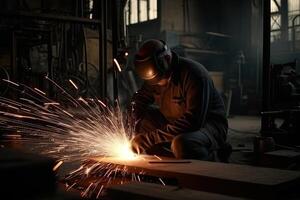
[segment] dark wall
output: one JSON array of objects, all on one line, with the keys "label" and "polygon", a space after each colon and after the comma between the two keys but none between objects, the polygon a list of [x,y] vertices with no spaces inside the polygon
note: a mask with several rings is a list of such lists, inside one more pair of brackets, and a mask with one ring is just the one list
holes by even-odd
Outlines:
[{"label": "dark wall", "polygon": [[245,58],[242,64],[242,68],[241,72],[243,92],[242,97],[244,99],[247,112],[253,111],[257,112],[260,106],[261,85],[262,61],[262,5],[260,1],[240,0],[232,0],[228,1],[224,0],[220,0],[221,4],[221,9],[220,30],[225,33],[232,36],[231,45],[232,64],[228,74],[231,78],[237,77],[238,67],[237,60],[236,58],[240,50],[244,54]]},{"label": "dark wall", "polygon": [[50,11],[58,13],[67,13],[72,15],[76,15],[79,13],[77,12],[76,11],[76,7],[79,8],[79,4],[75,3],[78,1],[68,0],[22,0],[24,1],[16,0],[0,0],[0,4],[2,11],[5,10],[13,11],[20,10],[24,11],[43,12],[48,12]]},{"label": "dark wall", "polygon": [[160,21],[156,19],[156,20],[147,21],[137,24],[133,24],[129,26],[128,30],[129,38],[131,45],[132,45],[134,49],[137,42],[138,43],[144,40],[152,38],[159,38],[160,32]]}]

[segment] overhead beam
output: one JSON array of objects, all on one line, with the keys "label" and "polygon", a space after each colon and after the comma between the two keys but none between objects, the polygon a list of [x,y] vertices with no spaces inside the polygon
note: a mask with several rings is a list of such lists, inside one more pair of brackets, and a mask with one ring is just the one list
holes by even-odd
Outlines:
[{"label": "overhead beam", "polygon": [[27,18],[43,20],[54,21],[60,21],[73,23],[90,24],[100,24],[100,20],[91,19],[79,17],[70,16],[60,15],[49,14],[35,13],[23,11],[19,11],[15,12],[0,12],[0,16],[4,17],[15,18],[21,18],[19,19]]},{"label": "overhead beam", "polygon": [[[262,76],[262,110],[263,112],[270,111],[271,109],[271,88],[270,90],[271,82],[271,76],[270,55],[270,15],[271,17],[270,10],[270,0],[263,0],[263,54],[262,59],[263,57]],[[262,115],[261,122],[261,132],[262,136],[265,136],[267,132],[271,130],[273,127],[272,120],[269,115]]]},{"label": "overhead beam", "polygon": [[99,30],[99,78],[100,82],[99,89],[100,96],[102,100],[106,100],[107,94],[107,49],[108,45],[107,44],[107,31],[108,27],[107,20],[107,0],[102,0],[99,4],[100,8],[99,8],[101,16],[101,22]]}]

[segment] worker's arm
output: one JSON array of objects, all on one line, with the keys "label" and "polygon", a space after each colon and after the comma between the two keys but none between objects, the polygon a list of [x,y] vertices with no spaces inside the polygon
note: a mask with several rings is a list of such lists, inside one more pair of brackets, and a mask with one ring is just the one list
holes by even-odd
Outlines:
[{"label": "worker's arm", "polygon": [[187,110],[181,117],[171,123],[168,123],[164,128],[153,131],[146,134],[140,134],[133,138],[132,143],[132,147],[135,152],[143,152],[150,148],[152,145],[166,141],[170,141],[176,135],[196,130],[200,128],[204,125],[209,104],[210,88],[211,80],[206,78],[196,77],[192,76],[186,76],[183,85],[183,90],[185,94]]},{"label": "worker's arm", "polygon": [[171,123],[167,124],[162,131],[172,135],[176,135],[196,130],[200,128],[204,125],[206,118],[208,108],[209,104],[210,90],[210,86],[212,83],[210,79],[206,77],[198,77],[194,74],[190,73],[184,77],[183,84],[183,94],[185,98],[186,108],[186,112],[182,116]]},{"label": "worker's arm", "polygon": [[131,101],[130,113],[133,115],[136,120],[141,118],[141,117],[146,111],[148,106],[154,102],[154,99],[152,90],[149,85],[144,84],[133,96]]}]

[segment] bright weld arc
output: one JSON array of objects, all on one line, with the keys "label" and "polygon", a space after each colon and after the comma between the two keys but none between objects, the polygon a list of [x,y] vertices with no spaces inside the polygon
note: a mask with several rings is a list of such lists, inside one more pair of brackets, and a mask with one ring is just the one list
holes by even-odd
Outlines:
[{"label": "bright weld arc", "polygon": [[44,95],[46,95],[46,93],[42,91],[37,88],[35,88],[33,89]]},{"label": "bright weld arc", "polygon": [[6,82],[14,85],[18,87],[19,87],[19,84],[16,83],[6,79],[1,79]]},{"label": "bright weld arc", "polygon": [[159,156],[155,155],[153,156],[155,157],[159,160],[162,160]]},{"label": "bright weld arc", "polygon": [[70,79],[69,80],[69,81],[73,86],[77,91],[78,89],[78,88],[74,82]]},{"label": "bright weld arc", "polygon": [[[21,132],[25,143],[25,140],[28,135],[32,140],[28,140],[34,151],[54,158],[60,161],[52,168],[55,172],[62,164],[72,161],[85,161],[93,157],[110,157],[123,160],[142,159],[144,158],[133,153],[130,142],[131,137],[130,133],[126,132],[124,127],[122,113],[119,109],[113,109],[106,105],[101,101],[97,99],[100,104],[90,104],[85,101],[87,107],[78,107],[88,116],[84,119],[76,115],[65,110],[66,108],[59,103],[52,100],[45,96],[43,106],[38,105],[34,100],[23,98],[21,102],[4,98],[0,98],[0,103],[5,107],[15,107],[20,108],[18,111],[0,112],[0,116],[3,123],[0,123],[0,127],[8,127],[14,131]],[[89,187],[84,189],[84,195],[88,196],[93,193],[97,185],[100,184],[101,188],[96,196],[100,196],[105,187],[114,176],[115,172],[120,172],[124,178],[129,173],[127,168],[118,168],[114,165],[108,164],[104,162],[99,162],[91,166],[87,166],[83,165],[76,169],[69,172],[66,179],[73,186],[80,183],[86,176],[82,176],[88,172],[88,176],[99,172],[102,178]],[[56,83],[52,80],[48,78],[48,80],[66,95],[67,100],[78,105],[82,104],[82,100],[75,99]],[[22,118],[29,119],[34,119],[34,122],[24,122]],[[44,126],[40,125],[37,120],[40,122],[47,122],[48,125]],[[34,93],[39,94],[40,92],[33,88]],[[19,84],[11,83],[17,86]],[[95,108],[90,106],[97,106]],[[109,181],[105,180],[107,177]]]},{"label": "bright weld arc", "polygon": [[106,104],[105,104],[100,100],[98,100],[99,103],[106,108],[107,107]]},{"label": "bright weld arc", "polygon": [[165,187],[166,185],[162,179],[160,177],[159,180]]},{"label": "bright weld arc", "polygon": [[120,73],[122,71],[120,66],[117,60],[114,58],[114,60],[113,60],[117,67]]},{"label": "bright weld arc", "polygon": [[63,163],[63,161],[59,161],[53,168],[53,171],[56,171]]},{"label": "bright weld arc", "polygon": [[44,105],[61,105],[59,103],[55,102],[52,102],[48,103],[44,103]]}]

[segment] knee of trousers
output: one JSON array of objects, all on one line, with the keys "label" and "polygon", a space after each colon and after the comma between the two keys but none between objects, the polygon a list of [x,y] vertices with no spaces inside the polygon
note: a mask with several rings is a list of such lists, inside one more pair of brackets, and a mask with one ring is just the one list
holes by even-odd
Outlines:
[{"label": "knee of trousers", "polygon": [[179,151],[178,150],[186,149],[186,145],[187,147],[189,142],[187,138],[182,135],[184,134],[180,134],[180,135],[175,136],[172,141],[171,146],[172,151],[177,151],[175,150]]},{"label": "knee of trousers", "polygon": [[196,141],[183,134],[177,136],[172,140],[171,149],[175,157],[179,159],[204,159],[204,161],[209,154],[208,148],[200,141]]}]

